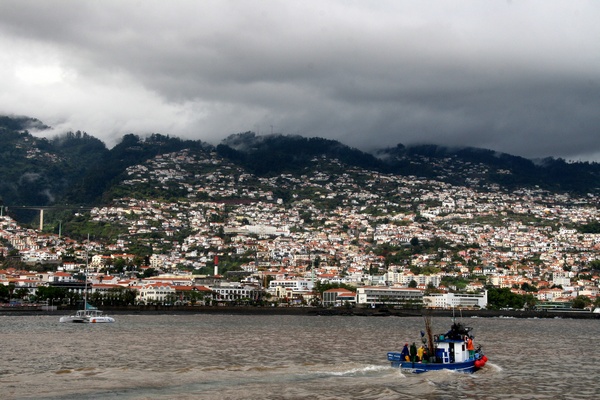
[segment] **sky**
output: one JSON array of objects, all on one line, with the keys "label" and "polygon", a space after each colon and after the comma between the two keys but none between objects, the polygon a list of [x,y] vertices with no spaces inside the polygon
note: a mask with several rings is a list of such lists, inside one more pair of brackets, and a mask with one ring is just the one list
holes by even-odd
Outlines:
[{"label": "sky", "polygon": [[102,140],[110,149],[125,135],[158,133],[217,144],[228,135],[247,131],[328,138],[367,151],[399,144],[435,144],[454,147],[479,147],[529,158],[560,157],[570,160],[600,161],[600,1],[453,0],[433,1],[375,0],[175,0],[1,0],[0,13],[0,114],[34,117],[53,127],[46,137],[78,129]]}]

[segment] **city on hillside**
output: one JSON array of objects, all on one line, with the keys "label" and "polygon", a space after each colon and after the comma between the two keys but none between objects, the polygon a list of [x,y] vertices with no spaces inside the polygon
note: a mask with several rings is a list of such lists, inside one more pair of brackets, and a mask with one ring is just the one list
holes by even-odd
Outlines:
[{"label": "city on hillside", "polygon": [[[464,309],[569,309],[592,310],[599,306],[600,271],[597,196],[591,195],[556,194],[537,188],[508,191],[496,185],[476,189],[416,176],[401,176],[347,167],[335,159],[313,159],[315,166],[303,175],[255,176],[213,155],[183,151],[160,155],[127,169],[127,177],[117,185],[110,205],[75,211],[68,222],[53,220],[51,207],[39,209],[39,226],[22,225],[0,206],[0,301],[6,306],[80,307],[84,298],[95,306],[154,305],[236,305]],[[179,193],[177,200],[155,193]]]}]

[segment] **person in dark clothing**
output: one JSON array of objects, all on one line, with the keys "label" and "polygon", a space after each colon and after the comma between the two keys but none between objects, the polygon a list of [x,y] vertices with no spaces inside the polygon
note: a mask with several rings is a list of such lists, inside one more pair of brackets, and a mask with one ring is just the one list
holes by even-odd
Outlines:
[{"label": "person in dark clothing", "polygon": [[417,348],[415,343],[413,342],[411,346],[410,347],[410,351],[409,349],[410,355],[410,359],[413,363],[414,362],[416,361],[417,353]]},{"label": "person in dark clothing", "polygon": [[409,350],[408,343],[406,343],[403,348],[401,352],[401,354],[403,361],[409,361]]}]

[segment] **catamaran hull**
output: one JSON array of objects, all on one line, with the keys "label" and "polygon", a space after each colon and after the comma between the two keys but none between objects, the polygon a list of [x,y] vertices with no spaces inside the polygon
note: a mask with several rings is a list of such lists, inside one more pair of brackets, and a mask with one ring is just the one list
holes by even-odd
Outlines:
[{"label": "catamaran hull", "polygon": [[64,323],[86,323],[85,318],[72,316],[65,316],[60,318],[59,322]]},{"label": "catamaran hull", "polygon": [[61,317],[59,321],[59,322],[64,323],[114,323],[115,319],[111,317],[93,317],[89,318],[67,317]]},{"label": "catamaran hull", "polygon": [[114,323],[115,321],[115,319],[111,317],[91,317],[93,318],[89,318],[89,323]]}]

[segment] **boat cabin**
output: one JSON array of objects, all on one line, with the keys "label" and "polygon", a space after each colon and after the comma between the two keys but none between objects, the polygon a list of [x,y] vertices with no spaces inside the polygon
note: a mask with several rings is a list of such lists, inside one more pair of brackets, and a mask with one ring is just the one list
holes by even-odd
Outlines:
[{"label": "boat cabin", "polygon": [[470,359],[469,351],[467,349],[467,345],[464,339],[452,339],[448,338],[444,335],[439,335],[434,338],[435,348],[435,354],[436,362],[449,363],[457,363],[466,361]]}]

